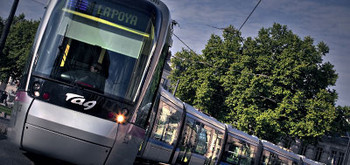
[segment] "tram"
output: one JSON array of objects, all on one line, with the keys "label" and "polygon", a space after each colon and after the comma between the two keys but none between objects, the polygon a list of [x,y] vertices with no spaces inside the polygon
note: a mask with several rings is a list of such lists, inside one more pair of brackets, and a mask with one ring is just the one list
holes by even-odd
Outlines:
[{"label": "tram", "polygon": [[147,161],[151,164],[164,163],[178,165],[321,165],[322,163],[316,162],[294,153],[265,140],[261,140],[255,137],[238,130],[229,125],[222,123],[211,117],[197,110],[189,104],[182,102],[167,91],[161,88],[160,95],[157,100],[157,104],[152,111],[150,119],[152,121],[147,130],[145,140],[142,144],[136,160],[136,162],[142,162]]},{"label": "tram", "polygon": [[171,45],[172,22],[168,9],[165,4],[157,0],[51,0],[42,19],[18,90],[8,132],[9,139],[24,150],[37,153],[76,164],[133,164],[141,143],[144,139],[152,107],[156,99],[164,63]]}]

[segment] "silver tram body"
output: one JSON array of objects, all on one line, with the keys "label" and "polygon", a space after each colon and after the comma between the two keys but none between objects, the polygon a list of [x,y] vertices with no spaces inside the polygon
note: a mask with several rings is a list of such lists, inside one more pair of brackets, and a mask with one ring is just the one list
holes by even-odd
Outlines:
[{"label": "silver tram body", "polygon": [[200,112],[190,105],[182,102],[173,96],[173,95],[161,88],[161,94],[159,106],[153,115],[153,124],[149,127],[146,140],[143,144],[139,157],[143,159],[172,164],[188,164],[192,165],[217,164],[220,156],[222,146],[224,141],[225,125],[221,123],[214,118],[208,116]]},{"label": "silver tram body", "polygon": [[152,164],[161,162],[163,163],[185,165],[211,165],[215,164],[226,165],[300,165],[318,164],[300,155],[296,154],[264,140],[260,140],[255,136],[250,135],[234,128],[232,126],[221,123],[215,119],[197,110],[189,104],[182,102],[170,93],[161,88],[158,98],[159,102],[155,105],[150,118],[151,123],[148,127],[145,140],[142,145],[139,152],[137,162],[148,161]]},{"label": "silver tram body", "polygon": [[295,165],[299,165],[303,164],[303,161],[301,156],[293,153],[294,152],[288,151],[270,142],[263,140],[261,140],[263,147],[263,152],[261,156],[261,160],[262,164],[276,164]]},{"label": "silver tram body", "polygon": [[9,130],[8,129],[9,139],[23,149],[77,164],[132,164],[144,137],[150,110],[156,97],[162,69],[171,41],[170,35],[172,27],[168,8],[160,1],[135,0],[131,1],[125,0],[51,0],[39,27],[20,87],[17,94]]}]

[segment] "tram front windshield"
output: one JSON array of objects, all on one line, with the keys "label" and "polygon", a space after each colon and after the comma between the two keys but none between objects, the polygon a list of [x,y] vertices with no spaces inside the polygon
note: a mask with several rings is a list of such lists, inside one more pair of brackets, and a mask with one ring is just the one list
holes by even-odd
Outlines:
[{"label": "tram front windshield", "polygon": [[130,101],[134,101],[144,79],[158,32],[159,20],[157,20],[157,12],[149,5],[139,5],[133,4],[128,7],[126,0],[124,4],[109,3],[103,0],[61,0],[55,7],[49,20],[35,60],[34,66],[33,75],[44,77],[63,83],[82,86],[84,88],[98,92],[108,96],[121,98]]}]

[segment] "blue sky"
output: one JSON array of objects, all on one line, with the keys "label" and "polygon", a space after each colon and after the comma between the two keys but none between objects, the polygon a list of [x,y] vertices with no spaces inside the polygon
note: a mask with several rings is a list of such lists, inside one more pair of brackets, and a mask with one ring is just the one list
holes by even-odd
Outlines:
[{"label": "blue sky", "polygon": [[[289,26],[288,28],[301,37],[310,36],[315,39],[315,44],[323,40],[330,48],[330,52],[324,59],[324,61],[329,61],[334,65],[339,77],[337,81],[336,86],[331,88],[336,89],[339,95],[337,105],[350,105],[350,74],[349,70],[350,62],[350,0],[263,0],[253,14],[241,30],[243,37],[256,37],[259,30],[263,27],[267,28],[272,26],[274,22]],[[173,19],[177,21],[180,26],[175,28],[174,33],[178,36],[197,53],[201,53],[211,34],[221,35],[221,31],[209,26],[222,27],[226,27],[232,25],[239,28],[259,0],[163,0],[164,3],[168,5]],[[21,0],[16,14],[23,13],[30,19],[39,19],[44,14],[44,4],[49,0]],[[13,0],[0,0],[0,17],[7,17]],[[178,52],[184,45],[173,36],[174,44],[171,49],[173,53]]]}]

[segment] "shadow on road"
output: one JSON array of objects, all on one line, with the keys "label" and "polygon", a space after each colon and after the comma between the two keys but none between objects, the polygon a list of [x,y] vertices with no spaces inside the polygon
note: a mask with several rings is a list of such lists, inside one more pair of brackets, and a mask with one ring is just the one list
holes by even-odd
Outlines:
[{"label": "shadow on road", "polygon": [[0,133],[0,165],[5,165],[9,164],[14,165],[74,165],[60,160],[54,159],[41,155],[40,155],[33,153],[24,151],[19,149],[19,147],[10,142],[6,135]]},{"label": "shadow on road", "polygon": [[40,155],[33,153],[27,152],[23,154],[35,164],[33,165],[49,165],[47,164],[52,165],[73,165],[73,164],[59,160],[55,159],[52,159],[48,157],[41,155]]}]

